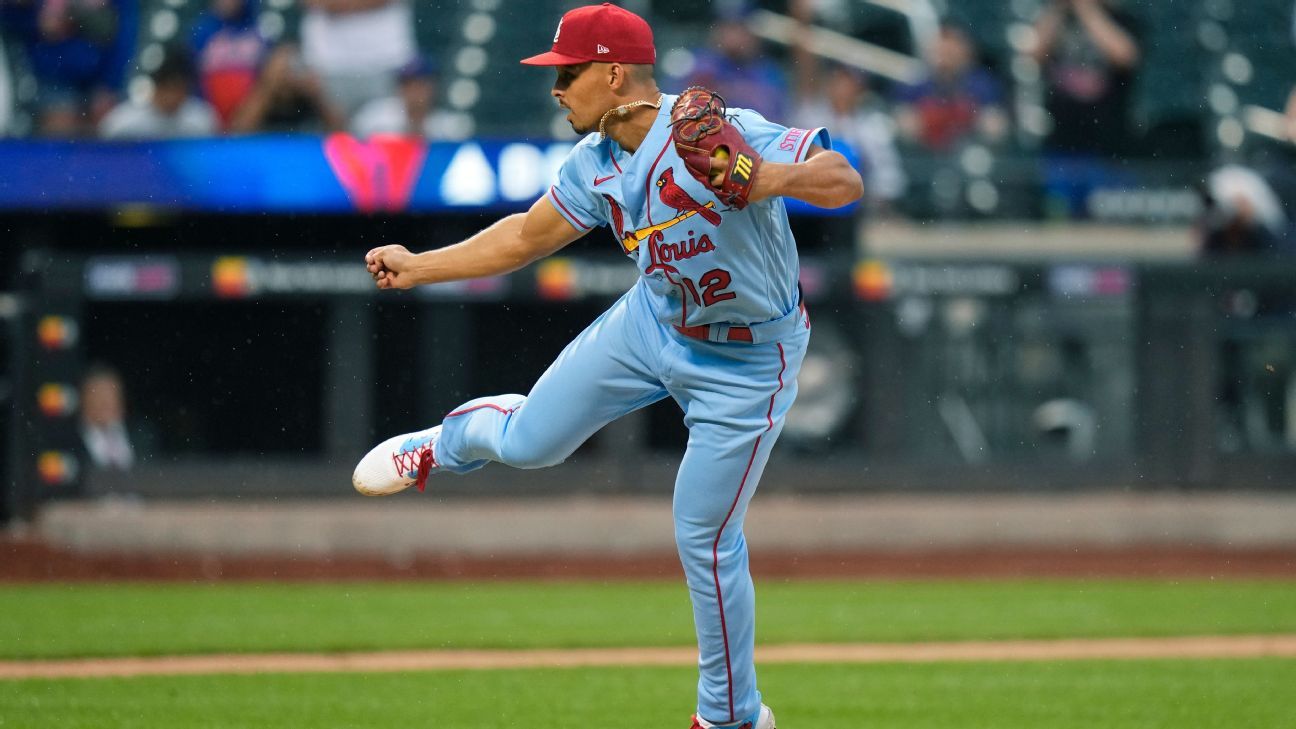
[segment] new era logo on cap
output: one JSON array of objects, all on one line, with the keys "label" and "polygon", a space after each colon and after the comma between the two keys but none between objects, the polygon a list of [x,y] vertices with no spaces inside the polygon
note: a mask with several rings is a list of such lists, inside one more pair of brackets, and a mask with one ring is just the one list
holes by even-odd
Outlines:
[{"label": "new era logo on cap", "polygon": [[654,64],[656,59],[652,32],[646,21],[633,13],[610,3],[579,7],[566,13],[560,20],[550,52],[523,59],[523,64],[545,66],[572,65],[593,61],[635,64]]}]

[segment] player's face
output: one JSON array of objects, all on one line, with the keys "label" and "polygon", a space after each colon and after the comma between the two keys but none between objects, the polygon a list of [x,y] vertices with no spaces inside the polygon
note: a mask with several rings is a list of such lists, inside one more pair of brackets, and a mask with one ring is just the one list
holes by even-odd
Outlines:
[{"label": "player's face", "polygon": [[595,128],[599,118],[606,109],[599,106],[602,89],[598,82],[600,75],[594,72],[592,63],[556,67],[557,78],[551,92],[561,107],[568,110],[567,120],[577,134],[586,134]]}]

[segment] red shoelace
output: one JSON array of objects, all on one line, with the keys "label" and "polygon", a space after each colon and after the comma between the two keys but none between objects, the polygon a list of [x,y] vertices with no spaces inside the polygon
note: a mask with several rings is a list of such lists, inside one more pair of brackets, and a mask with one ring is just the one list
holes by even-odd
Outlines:
[{"label": "red shoelace", "polygon": [[419,457],[417,472],[416,486],[420,492],[424,492],[427,479],[430,474],[432,467],[436,465],[432,444],[430,443],[418,451]]}]

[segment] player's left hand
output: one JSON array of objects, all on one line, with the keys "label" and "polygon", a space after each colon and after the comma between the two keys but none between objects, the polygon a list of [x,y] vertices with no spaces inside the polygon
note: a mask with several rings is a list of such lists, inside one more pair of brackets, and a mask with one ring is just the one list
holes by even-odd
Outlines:
[{"label": "player's left hand", "polygon": [[727,150],[723,148],[719,148],[712,154],[711,161],[711,170],[710,181],[711,187],[718,189],[722,186],[725,174],[728,169],[730,156]]}]

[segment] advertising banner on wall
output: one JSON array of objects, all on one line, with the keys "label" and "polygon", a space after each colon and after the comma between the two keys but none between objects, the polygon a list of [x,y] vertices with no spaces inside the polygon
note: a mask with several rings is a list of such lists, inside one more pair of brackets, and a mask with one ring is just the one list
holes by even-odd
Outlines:
[{"label": "advertising banner on wall", "polygon": [[[340,133],[323,137],[274,135],[231,138],[107,143],[2,141],[0,149],[0,211],[100,210],[116,206],[145,206],[186,211],[228,213],[287,212],[344,213],[429,213],[489,210],[503,212],[526,209],[548,189],[572,145],[569,141],[487,140],[430,143],[418,138],[379,135],[363,139]],[[790,213],[843,216],[853,212],[852,206],[828,212],[793,200],[787,200]]]}]

